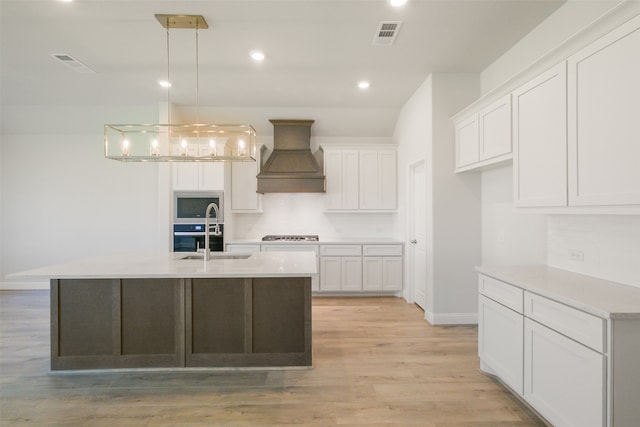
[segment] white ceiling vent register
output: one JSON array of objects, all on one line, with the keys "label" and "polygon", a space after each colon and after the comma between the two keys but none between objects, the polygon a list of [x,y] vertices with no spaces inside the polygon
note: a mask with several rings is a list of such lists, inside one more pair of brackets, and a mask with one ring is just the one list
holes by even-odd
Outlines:
[{"label": "white ceiling vent register", "polygon": [[96,73],[87,66],[71,56],[67,54],[49,54],[53,57],[71,69],[79,73],[88,74]]},{"label": "white ceiling vent register", "polygon": [[378,25],[373,41],[372,45],[392,45],[394,42],[399,30],[402,23],[401,21],[381,21]]}]

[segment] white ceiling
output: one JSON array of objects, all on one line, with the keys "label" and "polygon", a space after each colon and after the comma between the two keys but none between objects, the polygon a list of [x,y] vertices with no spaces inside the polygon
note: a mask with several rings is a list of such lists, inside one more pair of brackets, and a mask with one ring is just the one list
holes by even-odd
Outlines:
[{"label": "white ceiling", "polygon": [[[65,3],[55,0],[1,0],[1,105],[148,105],[166,101],[166,92],[156,82],[166,76],[166,33],[154,17],[156,13],[204,15],[211,28],[199,32],[200,105],[235,107],[399,108],[431,72],[480,72],[560,6],[564,0],[411,0],[403,9],[394,9],[384,0],[209,0],[205,1],[81,0]],[[172,101],[179,104],[195,104],[195,32],[191,30],[171,30]],[[393,46],[372,46],[372,40],[378,23],[384,20],[401,20],[403,25]],[[78,74],[50,57],[53,52],[69,54],[95,70],[96,74]],[[254,49],[262,49],[268,57],[262,64],[253,64],[247,53]],[[362,79],[370,80],[371,88],[365,92],[358,90],[355,84]]]}]

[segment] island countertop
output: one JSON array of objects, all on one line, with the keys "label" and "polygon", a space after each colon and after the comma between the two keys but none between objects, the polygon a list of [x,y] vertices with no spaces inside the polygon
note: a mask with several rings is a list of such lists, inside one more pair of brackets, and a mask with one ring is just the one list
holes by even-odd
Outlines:
[{"label": "island countertop", "polygon": [[211,259],[205,263],[202,259],[182,259],[196,254],[188,253],[140,254],[122,254],[85,259],[73,262],[48,266],[12,274],[15,277],[28,277],[66,279],[82,278],[89,279],[114,278],[210,278],[257,277],[261,278],[272,277],[310,277],[318,273],[315,254],[308,252],[262,252],[249,255],[245,258],[231,258],[234,254],[222,252],[211,252]]}]

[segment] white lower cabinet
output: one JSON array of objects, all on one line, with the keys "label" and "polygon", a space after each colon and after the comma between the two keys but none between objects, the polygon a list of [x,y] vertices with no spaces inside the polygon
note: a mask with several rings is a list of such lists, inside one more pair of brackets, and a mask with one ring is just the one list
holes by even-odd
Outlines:
[{"label": "white lower cabinet", "polygon": [[402,257],[369,257],[365,256],[363,259],[363,290],[368,291],[393,291],[402,289]]},{"label": "white lower cabinet", "polygon": [[362,261],[361,257],[321,257],[320,262],[320,290],[325,291],[358,291],[362,290]]},{"label": "white lower cabinet", "polygon": [[536,410],[554,425],[559,426],[592,427],[605,425],[605,356],[565,336],[526,317],[525,323],[524,372],[524,397]]},{"label": "white lower cabinet", "polygon": [[[479,334],[478,349],[482,370],[496,376],[520,396],[551,424],[558,427],[618,427],[637,426],[640,419],[640,364],[640,312],[629,309],[640,300],[640,296],[635,290],[621,289],[619,284],[590,284],[594,279],[566,272],[552,278],[545,271],[538,276],[529,272],[520,276],[507,276],[514,281],[509,283],[483,275],[479,279]],[[603,301],[602,307],[625,306],[621,314],[608,311],[594,303],[593,295],[609,295],[612,300]],[[544,277],[542,295],[529,282],[541,283],[539,277]],[[576,301],[575,305],[568,302],[566,289],[571,287],[572,299]],[[591,295],[586,306],[580,299],[582,295]],[[561,295],[556,299],[554,289]],[[603,317],[593,313],[603,313]]]},{"label": "white lower cabinet", "polygon": [[478,348],[479,356],[483,363],[483,369],[490,371],[498,376],[519,395],[523,395],[523,315],[480,294],[479,309],[479,335]]}]

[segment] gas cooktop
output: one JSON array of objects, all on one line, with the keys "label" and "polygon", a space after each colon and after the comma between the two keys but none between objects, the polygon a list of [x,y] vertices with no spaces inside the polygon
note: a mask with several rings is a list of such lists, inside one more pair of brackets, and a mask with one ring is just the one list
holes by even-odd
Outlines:
[{"label": "gas cooktop", "polygon": [[279,241],[296,242],[300,242],[319,241],[318,235],[267,235],[262,237],[262,241]]}]

